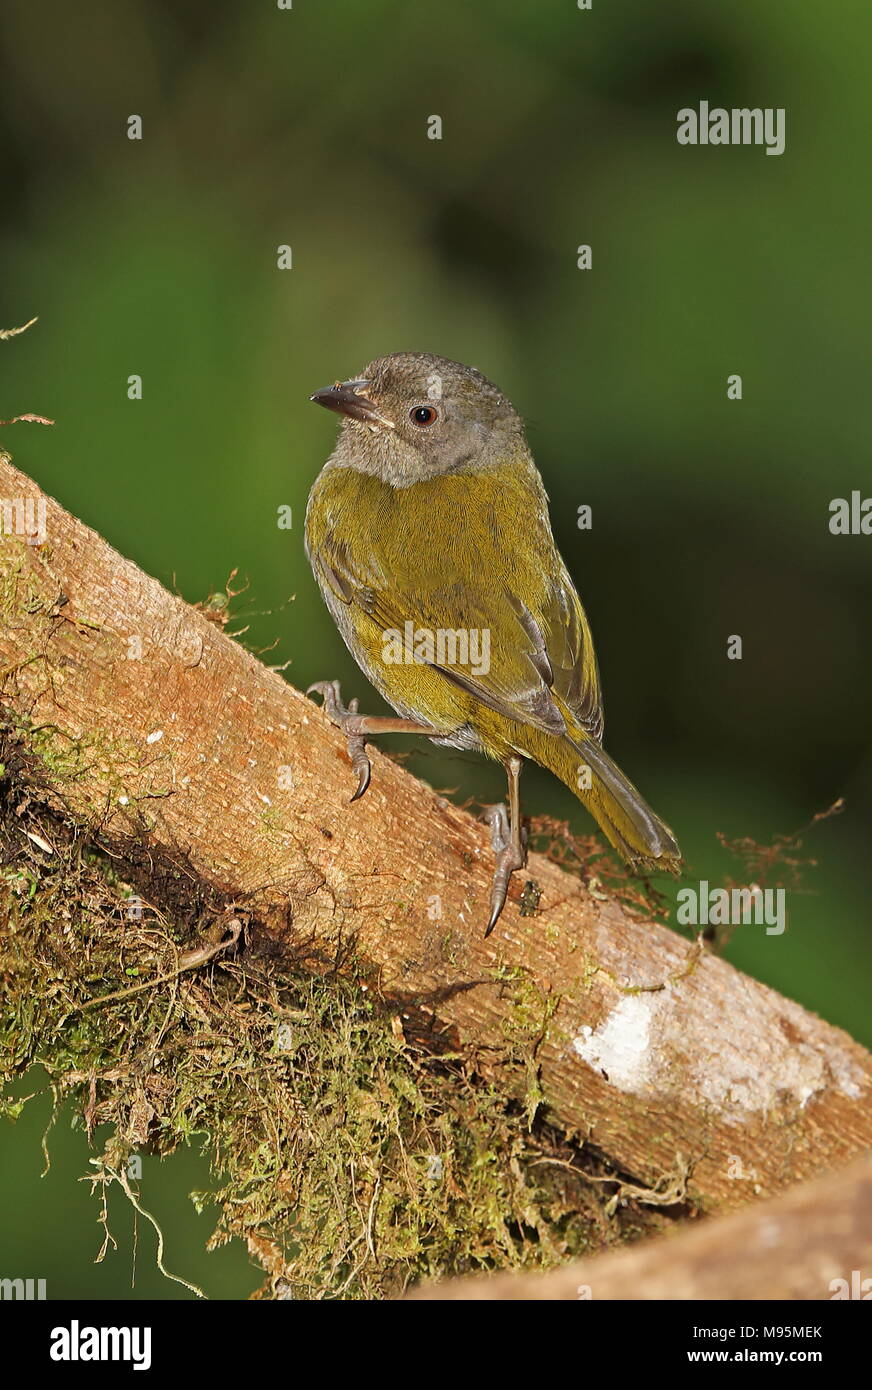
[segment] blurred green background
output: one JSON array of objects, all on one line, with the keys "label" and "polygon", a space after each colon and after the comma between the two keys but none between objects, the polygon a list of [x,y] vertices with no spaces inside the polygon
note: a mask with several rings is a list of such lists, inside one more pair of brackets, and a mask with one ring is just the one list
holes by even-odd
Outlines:
[{"label": "blurred green background", "polygon": [[[808,893],[788,895],[789,931],[779,937],[740,927],[727,950],[732,961],[872,1044],[869,920],[872,771],[869,736],[871,537],[830,535],[829,500],[872,491],[868,437],[869,291],[868,58],[872,11],[850,2],[828,17],[813,0],[661,3],[547,3],[296,0],[288,12],[271,3],[6,0],[0,110],[3,207],[0,328],[41,317],[25,336],[1,345],[0,417],[33,410],[57,419],[54,430],[20,424],[0,434],[21,469],[143,567],[193,601],[220,587],[233,566],[248,579],[249,635],[300,686],[334,675],[372,711],[381,707],[350,660],[322,605],[302,549],[307,490],[335,440],[336,420],[307,402],[310,392],[392,350],[428,350],[479,366],[521,410],[552,501],[555,531],[593,624],[604,685],[607,747],[678,833],[694,880],[742,873],[717,844],[716,831],[769,841],[845,795],[846,812],[810,833]],[[39,1179],[46,1100],[0,1132],[2,1273],[48,1277],[50,1295],[131,1296],[130,1210],[115,1208],[119,1252],[92,1266],[101,1238],[84,1185],[87,1144],[63,1117],[51,1133],[52,1174]],[[205,1160],[183,1154],[162,1165],[147,1159],[142,1201],[168,1220],[167,1264],[219,1296],[243,1296],[260,1281],[239,1248],[201,1255],[210,1218],[196,1218],[184,1193],[208,1183]],[[675,112],[699,103],[786,108],[786,150],[679,147]],[[429,782],[487,802],[503,794],[500,770],[428,748],[411,763]],[[525,808],[591,824],[569,794],[546,774],[527,772]],[[152,1235],[141,1228],[136,1297],[186,1295],[151,1270]],[[727,400],[728,374],[743,375],[744,400]],[[593,246],[593,270],[576,269],[578,244]],[[729,635],[742,635],[744,659],[726,659]],[[127,400],[129,375],[143,376],[143,400]],[[594,508],[591,532],[574,523],[580,505]],[[127,139],[129,115],[142,116],[143,140]],[[442,117],[443,140],[427,139],[427,117]],[[281,244],[293,247],[293,269],[276,268]],[[293,530],[277,528],[280,506],[293,507]]]}]

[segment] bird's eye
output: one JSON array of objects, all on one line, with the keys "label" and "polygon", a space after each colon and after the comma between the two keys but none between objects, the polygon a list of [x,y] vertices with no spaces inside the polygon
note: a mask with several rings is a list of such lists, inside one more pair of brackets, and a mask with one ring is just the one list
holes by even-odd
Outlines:
[{"label": "bird's eye", "polygon": [[430,406],[420,406],[413,408],[410,412],[410,420],[417,426],[422,427],[426,427],[434,423],[437,418],[437,410]]}]

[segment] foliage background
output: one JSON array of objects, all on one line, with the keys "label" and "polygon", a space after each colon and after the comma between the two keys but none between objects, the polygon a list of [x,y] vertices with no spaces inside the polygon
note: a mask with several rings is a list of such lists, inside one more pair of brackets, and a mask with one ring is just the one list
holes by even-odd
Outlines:
[{"label": "foliage background", "polygon": [[[39,325],[1,350],[0,417],[35,409],[58,420],[54,431],[19,425],[2,433],[19,466],[132,559],[192,600],[218,589],[235,565],[247,579],[248,635],[299,686],[333,675],[377,709],[323,609],[302,550],[306,493],[335,436],[335,420],[307,403],[309,393],[389,350],[429,350],[475,364],[500,384],[522,412],[552,501],[556,532],[593,622],[606,697],[608,747],[678,832],[695,880],[742,873],[718,845],[716,832],[768,841],[845,795],[846,813],[815,828],[806,844],[820,864],[789,899],[789,929],[782,938],[740,928],[727,949],[731,960],[871,1044],[869,914],[872,781],[869,722],[871,538],[830,535],[829,500],[872,491],[868,461],[868,167],[870,11],[849,0],[825,20],[812,0],[667,0],[576,8],[572,0],[415,4],[394,0],[297,0],[290,12],[269,3],[6,0],[0,110],[2,194],[0,325],[12,327],[39,313]],[[52,1133],[53,1171],[41,1181],[39,1138],[48,1103],[1,1133],[3,1274],[48,1276],[50,1295],[130,1296],[131,1243],[98,1267],[89,1263],[101,1242],[87,1188],[73,1181],[88,1166],[84,1138],[60,1123]],[[172,1232],[166,1260],[219,1296],[242,1296],[260,1281],[238,1248],[200,1256],[211,1218],[194,1216],[185,1192],[207,1184],[205,1162],[192,1153],[146,1169],[142,1198]],[[678,147],[675,112],[704,98],[717,105],[786,107],[787,152]],[[499,771],[429,748],[411,766],[436,785],[487,801],[501,795]],[[586,830],[584,813],[550,777],[526,773],[526,810],[564,816]],[[187,1296],[161,1280],[141,1250],[135,1296]],[[726,376],[743,374],[744,400],[726,400]],[[576,246],[593,245],[593,271],[576,270]],[[276,269],[276,247],[293,246],[293,271]],[[727,636],[743,637],[743,661],[726,660]],[[143,375],[144,400],[127,400],[129,374]],[[129,114],[143,116],[144,140],[126,139]],[[442,142],[425,138],[431,113],[445,122]],[[582,503],[593,506],[593,531],[574,525]],[[280,505],[294,508],[290,533],[275,525]]]}]

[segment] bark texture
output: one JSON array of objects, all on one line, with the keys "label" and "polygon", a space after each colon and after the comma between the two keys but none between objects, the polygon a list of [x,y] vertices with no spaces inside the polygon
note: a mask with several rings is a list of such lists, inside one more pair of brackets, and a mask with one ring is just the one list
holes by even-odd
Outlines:
[{"label": "bark texture", "polygon": [[[527,874],[515,876],[510,902],[492,938],[483,940],[493,857],[486,828],[372,748],[373,780],[366,797],[349,806],[354,780],[342,737],[306,698],[58,505],[0,454],[0,500],[45,502],[45,534],[0,536],[0,701],[38,729],[48,780],[46,798],[93,824],[117,851],[146,835],[150,854],[210,883],[274,934],[320,961],[332,961],[353,942],[383,993],[450,1043],[469,1050],[503,1086],[538,1092],[555,1121],[594,1145],[629,1175],[648,1185],[676,1179],[691,1170],[690,1194],[712,1207],[734,1206],[845,1162],[872,1143],[871,1056],[839,1030],[660,925],[645,922],[543,858],[532,855]],[[538,912],[524,917],[517,903],[527,877],[542,889]],[[500,1067],[508,1040],[528,1053],[526,1076]]]}]

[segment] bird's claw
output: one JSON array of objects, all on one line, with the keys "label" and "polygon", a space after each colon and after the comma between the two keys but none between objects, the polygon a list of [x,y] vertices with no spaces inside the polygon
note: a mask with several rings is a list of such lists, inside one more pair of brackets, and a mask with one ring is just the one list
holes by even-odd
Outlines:
[{"label": "bird's claw", "polygon": [[504,804],[488,807],[482,818],[491,828],[492,845],[496,858],[491,894],[489,920],[484,934],[486,938],[491,934],[503,910],[507,897],[509,882],[514,871],[524,867],[527,861],[526,847],[527,837],[526,827],[522,827],[520,834],[520,847],[512,841],[508,812]]},{"label": "bird's claw", "polygon": [[352,766],[358,777],[358,786],[349,801],[354,802],[364,794],[369,785],[371,774],[371,764],[366,751],[366,738],[359,728],[358,699],[353,698],[347,707],[342,703],[339,681],[314,682],[306,691],[307,696],[314,692],[323,696],[323,707],[328,717],[346,736],[348,751]]}]

